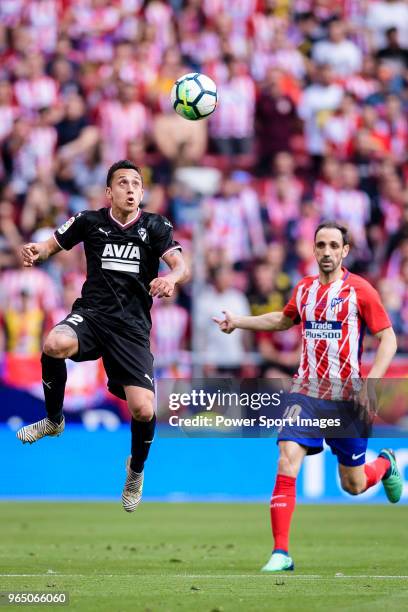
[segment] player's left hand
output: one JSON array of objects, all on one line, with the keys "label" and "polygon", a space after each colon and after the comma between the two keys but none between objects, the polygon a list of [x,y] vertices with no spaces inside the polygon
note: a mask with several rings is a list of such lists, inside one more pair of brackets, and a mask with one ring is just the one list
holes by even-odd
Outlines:
[{"label": "player's left hand", "polygon": [[164,276],[157,278],[153,279],[150,284],[150,290],[149,294],[153,297],[171,297],[174,291],[175,286],[175,282],[168,276]]}]

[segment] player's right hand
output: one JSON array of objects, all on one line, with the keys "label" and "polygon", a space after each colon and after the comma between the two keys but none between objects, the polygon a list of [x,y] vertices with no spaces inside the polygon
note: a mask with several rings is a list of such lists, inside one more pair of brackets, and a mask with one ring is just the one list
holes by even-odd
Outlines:
[{"label": "player's right hand", "polygon": [[232,333],[236,328],[233,321],[233,316],[231,312],[229,311],[222,311],[225,317],[224,319],[221,319],[217,317],[212,317],[212,320],[217,324],[218,324],[220,330],[225,333],[228,334]]},{"label": "player's right hand", "polygon": [[21,253],[24,267],[32,267],[35,262],[39,259],[41,253],[40,249],[40,245],[37,243],[28,243],[22,246]]}]

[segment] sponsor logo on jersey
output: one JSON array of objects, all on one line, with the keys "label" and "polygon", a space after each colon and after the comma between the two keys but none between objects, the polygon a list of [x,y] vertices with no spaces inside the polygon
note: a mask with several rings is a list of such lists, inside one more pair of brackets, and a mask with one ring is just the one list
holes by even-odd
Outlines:
[{"label": "sponsor logo on jersey", "polygon": [[126,244],[117,244],[109,243],[105,244],[101,260],[103,269],[125,272],[137,273],[139,272],[140,258],[140,251],[139,247],[130,242]]},{"label": "sponsor logo on jersey", "polygon": [[69,219],[62,225],[58,228],[58,233],[62,235],[63,234],[67,231],[70,226],[74,223],[75,219],[75,217],[73,216]]},{"label": "sponsor logo on jersey", "polygon": [[99,226],[99,231],[103,233],[108,237],[109,233],[111,233],[111,230],[105,230],[100,227]]},{"label": "sponsor logo on jersey", "polygon": [[341,309],[342,308],[344,299],[340,297],[334,297],[336,298],[332,298],[330,305],[333,314],[337,315]]},{"label": "sponsor logo on jersey", "polygon": [[339,321],[305,321],[304,334],[306,339],[310,339],[337,340],[341,339],[342,335],[342,323]]},{"label": "sponsor logo on jersey", "polygon": [[146,229],[144,228],[139,228],[138,231],[138,233],[140,237],[143,241],[147,243],[148,241],[148,234]]}]

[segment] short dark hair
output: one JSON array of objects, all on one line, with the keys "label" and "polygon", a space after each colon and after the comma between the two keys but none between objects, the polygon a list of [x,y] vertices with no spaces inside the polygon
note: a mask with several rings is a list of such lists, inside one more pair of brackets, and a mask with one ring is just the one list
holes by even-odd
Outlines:
[{"label": "short dark hair", "polygon": [[143,183],[141,168],[133,163],[132,161],[128,160],[121,160],[114,163],[109,169],[107,175],[106,184],[109,188],[111,185],[113,175],[117,170],[122,169],[128,169],[135,170],[140,176]]},{"label": "short dark hair", "polygon": [[314,240],[316,240],[316,237],[319,231],[323,229],[335,229],[339,230],[342,235],[343,241],[344,246],[350,244],[347,228],[339,223],[335,221],[325,221],[320,223],[316,229],[314,235]]}]

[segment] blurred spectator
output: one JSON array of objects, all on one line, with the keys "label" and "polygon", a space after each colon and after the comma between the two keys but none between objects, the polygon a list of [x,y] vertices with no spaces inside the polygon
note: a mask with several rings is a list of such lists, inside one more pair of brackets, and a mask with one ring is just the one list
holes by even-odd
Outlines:
[{"label": "blurred spectator", "polygon": [[408,143],[408,120],[401,101],[400,98],[395,95],[390,94],[385,100],[384,117],[389,135],[390,141],[390,151],[396,163],[398,164],[405,162]]},{"label": "blurred spectator", "polygon": [[404,196],[404,202],[402,212],[402,216],[401,221],[398,228],[389,238],[387,248],[387,259],[395,249],[397,249],[404,240],[408,240],[408,191],[405,191]]},{"label": "blurred spectator", "polygon": [[57,141],[57,131],[53,124],[54,119],[52,110],[48,108],[44,108],[38,110],[37,120],[34,122],[31,130],[30,139],[36,158],[37,172],[39,176],[49,175],[53,168],[53,162]]},{"label": "blurred spectator", "polygon": [[274,311],[281,311],[285,305],[289,297],[290,279],[283,271],[274,271],[271,265],[265,262],[261,262],[255,265],[253,272],[253,285],[249,292],[249,302],[252,315],[259,315]]},{"label": "blurred spectator", "polygon": [[226,79],[218,84],[219,95],[222,102],[210,119],[210,133],[216,152],[223,155],[230,156],[246,155],[252,152],[252,142],[254,133],[255,87],[252,78],[248,75],[244,64],[231,57],[227,57],[224,62],[227,69]]},{"label": "blurred spectator", "polygon": [[360,49],[350,40],[346,39],[346,30],[345,23],[340,20],[334,20],[329,24],[328,33],[328,39],[316,43],[312,50],[312,58],[316,61],[318,65],[328,65],[332,68],[333,73],[336,77],[345,78],[359,71],[361,67],[362,59],[362,54]]},{"label": "blurred spectator", "polygon": [[315,165],[315,169],[318,169],[324,152],[324,141],[323,128],[325,123],[332,112],[339,108],[343,95],[343,91],[341,87],[334,82],[332,72],[328,65],[322,65],[316,69],[312,84],[305,88],[303,95],[299,104],[298,110],[299,116],[305,121],[305,133],[307,150],[314,160]]},{"label": "blurred spectator", "polygon": [[96,127],[90,125],[86,113],[86,109],[85,102],[81,95],[72,92],[66,99],[64,110],[64,116],[56,126],[58,137],[59,156],[65,160],[85,153],[96,144],[98,136],[98,131]]},{"label": "blurred spectator", "polygon": [[55,228],[58,224],[58,213],[64,209],[64,202],[62,199],[62,194],[52,185],[48,185],[40,181],[35,181],[30,187],[28,191],[24,206],[22,210],[20,224],[25,235],[31,235],[35,229],[44,228]]},{"label": "blurred spectator", "polygon": [[298,30],[299,44],[298,48],[304,55],[310,58],[312,53],[312,50],[316,43],[322,39],[324,35],[324,31],[322,26],[319,22],[314,14],[310,11],[298,13],[296,19]]},{"label": "blurred spectator", "polygon": [[34,181],[37,175],[37,162],[36,153],[30,135],[31,127],[29,122],[22,117],[15,120],[10,137],[4,141],[2,148],[2,156],[3,166],[6,178],[9,180],[13,190],[18,196],[24,196],[28,189],[29,184]]},{"label": "blurred spectator", "polygon": [[171,113],[160,114],[156,116],[153,126],[153,132],[155,143],[159,152],[166,158],[178,166],[187,165],[194,165],[200,162],[207,148],[207,127],[205,121],[188,122],[172,111]]},{"label": "blurred spectator", "polygon": [[351,94],[360,102],[362,102],[377,91],[379,87],[378,81],[376,78],[376,71],[377,65],[375,59],[372,55],[365,55],[362,61],[362,66],[360,71],[348,77],[344,82],[344,86],[347,92]]},{"label": "blurred spectator", "polygon": [[291,98],[282,92],[282,75],[277,69],[270,69],[267,73],[264,85],[256,103],[256,128],[259,172],[263,175],[268,174],[271,168],[271,163],[278,152],[291,150],[291,137],[299,127],[295,106]]},{"label": "blurred spectator", "polygon": [[156,302],[152,311],[152,351],[156,356],[156,366],[162,370],[162,376],[170,378],[177,375],[178,369],[183,364],[183,358],[186,347],[189,318],[188,311],[183,307],[177,304],[177,292],[171,298],[163,298],[160,302]]},{"label": "blurred spectator", "polygon": [[19,308],[21,295],[24,290],[28,301],[27,307],[34,309],[39,308],[47,312],[52,311],[57,305],[59,301],[59,295],[56,287],[50,277],[46,272],[39,268],[28,269],[27,267],[20,269],[11,269],[3,272],[0,278],[0,307],[3,311],[7,308]]},{"label": "blurred spectator", "polygon": [[19,259],[19,248],[22,243],[22,238],[15,221],[13,203],[7,200],[2,200],[0,203],[0,270],[6,268],[10,268],[17,264]]},{"label": "blurred spectator", "polygon": [[408,46],[404,47],[401,47],[399,41],[398,29],[395,27],[391,27],[386,30],[386,45],[379,50],[376,54],[377,59],[381,60],[385,65],[389,65],[394,72],[402,74],[408,67]]},{"label": "blurred spectator", "polygon": [[323,129],[323,134],[325,141],[326,154],[335,156],[339,159],[348,159],[353,151],[353,141],[356,130],[359,124],[359,110],[353,96],[349,94],[345,94],[337,111],[330,116],[325,123]]},{"label": "blurred spectator", "polygon": [[18,107],[13,102],[13,93],[11,85],[7,80],[0,80],[0,145],[8,136],[12,130],[14,121],[18,114]]},{"label": "blurred spectator", "polygon": [[27,289],[22,289],[18,297],[13,303],[7,304],[2,312],[2,316],[5,338],[5,351],[17,355],[27,356],[36,355],[41,352],[42,341],[45,321],[45,315],[44,311],[39,304],[33,306]]},{"label": "blurred spectator", "polygon": [[212,319],[213,316],[222,316],[222,310],[229,310],[239,315],[246,315],[250,314],[248,301],[243,292],[233,288],[234,279],[232,269],[227,267],[222,267],[215,270],[212,276],[212,284],[206,286],[196,305],[197,313],[197,324],[199,332],[198,336],[205,365],[205,372],[207,376],[220,374],[235,375],[240,376],[242,366],[246,363],[247,359],[246,355],[245,332],[237,329],[232,335],[221,335]]},{"label": "blurred spectator", "polygon": [[395,173],[391,174],[391,175],[384,177],[380,184],[379,197],[379,206],[383,216],[384,221],[384,225],[387,235],[394,233],[397,231],[401,224],[404,201],[404,196],[402,182],[399,176]]},{"label": "blurred spectator", "polygon": [[45,71],[45,62],[43,57],[39,52],[29,54],[25,59],[23,65],[23,76],[17,79],[14,86],[14,92],[17,102],[23,109],[30,110],[37,110],[41,108],[51,107],[57,103],[58,97],[58,91],[57,84],[54,79],[47,75]]},{"label": "blurred spectator", "polygon": [[265,242],[263,229],[261,221],[260,206],[256,192],[247,183],[247,177],[242,173],[237,172],[225,178],[222,184],[220,194],[214,197],[203,199],[203,206],[207,223],[205,242],[208,249],[218,248],[223,250],[231,263],[245,263],[253,257],[262,256],[265,249]]},{"label": "blurred spectator", "polygon": [[365,229],[371,218],[371,210],[370,201],[366,193],[358,189],[359,179],[358,173],[356,167],[350,163],[343,163],[341,170],[341,187],[337,195],[337,199],[333,202],[334,208],[325,211],[325,218],[335,218],[344,222],[349,229],[350,234],[355,250],[353,256],[358,257],[364,260],[368,256],[367,249],[367,243]]},{"label": "blurred spectator", "polygon": [[[249,294],[249,301],[252,316],[274,311],[281,311],[288,300],[290,291],[290,277],[281,270],[275,269],[268,263],[261,262],[255,266],[253,273],[253,284]],[[279,376],[279,373],[294,374],[299,359],[300,337],[299,330],[295,329],[282,334],[263,332],[255,334],[256,343],[262,359],[261,370],[261,375],[266,375],[274,367],[273,376]]]},{"label": "blurred spectator", "polygon": [[170,207],[171,216],[174,220],[175,225],[180,232],[187,236],[192,236],[195,222],[198,221],[200,201],[196,193],[187,185],[179,181],[175,181],[171,187],[170,194],[171,198]]},{"label": "blurred spectator", "polygon": [[136,99],[136,91],[134,86],[128,82],[119,81],[117,85],[118,91],[118,95],[117,99],[104,100],[101,104],[99,110],[99,122],[104,145],[103,148],[103,159],[106,166],[111,165],[116,160],[126,158],[128,143],[135,139],[142,137],[147,133],[149,117],[147,109],[141,102]]},{"label": "blurred spectator", "polygon": [[386,43],[386,31],[393,27],[397,29],[400,42],[403,47],[408,47],[408,5],[402,0],[380,0],[376,2],[369,3],[366,15],[366,23],[370,36],[372,46],[376,49],[380,49],[384,47]]},{"label": "blurred spectator", "polygon": [[303,191],[303,186],[294,173],[294,158],[288,153],[281,152],[275,157],[274,172],[274,178],[265,180],[261,194],[261,202],[265,209],[268,221],[267,230],[267,234],[268,238],[278,239],[283,240],[287,234],[287,227],[290,222],[298,218],[300,210],[300,204]]},{"label": "blurred spectator", "polygon": [[83,93],[82,89],[75,74],[75,64],[62,55],[63,56],[57,56],[50,66],[50,73],[58,85],[61,98],[66,99],[72,94],[77,94],[82,95]]}]

